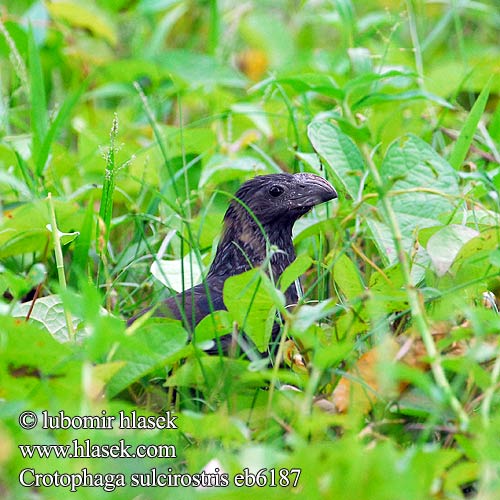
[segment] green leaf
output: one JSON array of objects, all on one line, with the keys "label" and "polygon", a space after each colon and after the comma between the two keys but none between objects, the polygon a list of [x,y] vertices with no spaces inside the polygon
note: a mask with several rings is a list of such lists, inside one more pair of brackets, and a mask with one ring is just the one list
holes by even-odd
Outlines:
[{"label": "green leaf", "polygon": [[404,310],[408,307],[408,296],[404,286],[404,280],[400,264],[396,263],[384,269],[383,274],[379,271],[375,271],[370,277],[369,287],[371,296],[367,306],[371,312],[372,316],[379,315],[382,313],[387,313]]},{"label": "green leaf", "polygon": [[329,300],[321,301],[314,305],[310,305],[304,304],[295,309],[292,319],[292,330],[295,332],[306,332],[308,328],[316,322],[331,316],[338,308],[338,307],[334,299],[327,299]]},{"label": "green leaf", "polygon": [[232,332],[233,324],[232,326],[231,316],[228,311],[222,310],[218,310],[203,318],[196,327],[193,336],[193,342],[197,344],[220,337],[226,334],[230,334]]},{"label": "green leaf", "polygon": [[80,397],[79,387],[81,380],[80,365],[71,364],[73,354],[70,346],[59,342],[35,323],[11,317],[0,317],[2,326],[1,330],[2,340],[0,344],[0,376],[2,380],[2,386],[0,390],[2,397],[6,402],[23,401],[30,397],[33,405],[33,399],[42,400],[42,408],[48,401],[68,404],[69,399]]},{"label": "green leaf", "polygon": [[482,90],[479,96],[475,102],[463,126],[450,156],[449,162],[456,170],[460,169],[466,157],[473,140],[474,134],[480,120],[483,115],[489,96],[491,85],[491,78]]},{"label": "green leaf", "polygon": [[132,335],[124,338],[110,361],[123,361],[127,364],[122,367],[118,373],[111,378],[107,389],[108,395],[111,397],[119,393],[131,384],[155,370],[178,360],[180,354],[185,351],[188,335],[179,321],[161,318],[151,318]]},{"label": "green leaf", "polygon": [[[440,216],[454,210],[458,202],[454,199],[459,196],[458,181],[455,170],[426,143],[414,135],[409,135],[393,142],[389,147],[380,169],[380,174],[386,191],[385,196],[389,196],[391,205],[396,215],[403,239],[403,246],[408,252],[414,243],[415,231],[423,228],[441,225]],[[389,263],[393,263],[397,260],[393,237],[385,223],[370,217],[368,224],[373,234],[377,245],[383,258]],[[384,214],[380,201],[377,206],[381,215]]]},{"label": "green leaf", "polygon": [[334,185],[341,187],[353,199],[358,199],[361,181],[365,169],[364,161],[357,147],[353,141],[341,131],[339,127],[328,122],[314,121],[308,127],[308,136],[314,149],[326,162],[329,172],[334,178]]},{"label": "green leaf", "polygon": [[266,349],[270,339],[272,327],[276,316],[276,308],[272,295],[262,281],[269,278],[262,275],[259,269],[254,269],[229,278],[225,281],[223,292],[224,302],[234,321],[238,322],[238,327],[244,331],[262,353]]},{"label": "green leaf", "polygon": [[312,260],[309,256],[305,254],[301,254],[285,269],[280,277],[279,283],[280,290],[284,292],[298,279],[309,269],[312,264]]},{"label": "green leaf", "polygon": [[333,278],[336,284],[338,285],[342,292],[350,301],[357,297],[360,297],[365,291],[365,287],[362,281],[359,269],[347,255],[343,254],[336,259],[333,269]]},{"label": "green leaf", "polygon": [[477,231],[466,226],[451,225],[441,229],[432,235],[427,244],[427,251],[438,276],[443,276],[450,268],[455,258],[465,243],[479,234]]},{"label": "green leaf", "polygon": [[[63,300],[57,295],[49,295],[36,300],[30,315],[30,320],[35,321],[43,325],[46,329],[54,338],[60,342],[68,342],[72,340],[68,332],[64,312]],[[32,301],[15,305],[12,314],[13,317],[17,317],[26,318],[32,306]],[[84,329],[78,329],[83,320],[73,317],[72,320],[74,328],[76,332],[76,339],[80,340],[90,333]]]},{"label": "green leaf", "polygon": [[495,269],[490,262],[490,256],[492,251],[496,251],[500,245],[500,237],[498,232],[498,228],[494,227],[483,232],[477,236],[467,241],[460,249],[454,260],[450,270],[451,274],[456,277],[457,282],[462,283],[483,278],[489,274],[493,274]]},{"label": "green leaf", "polygon": [[[0,258],[32,252],[42,252],[49,241],[49,249],[53,245],[46,225],[50,223],[47,206],[45,200],[36,200],[35,202],[24,204],[13,210],[4,212],[4,217],[0,224]],[[80,215],[77,205],[70,203],[55,201],[57,219],[61,222],[62,230],[80,226]]]}]

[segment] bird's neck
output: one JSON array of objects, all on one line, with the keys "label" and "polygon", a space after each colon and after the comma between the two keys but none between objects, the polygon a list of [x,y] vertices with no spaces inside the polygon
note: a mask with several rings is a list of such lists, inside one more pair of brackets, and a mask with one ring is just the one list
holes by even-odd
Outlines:
[{"label": "bird's neck", "polygon": [[[276,282],[284,270],[295,258],[295,253],[292,240],[292,223],[284,224],[272,224],[265,226],[261,229],[253,219],[247,218],[240,220],[231,219],[226,217],[222,238],[218,246],[215,258],[210,268],[207,279],[220,280],[222,285],[224,279],[230,276],[239,274],[264,264],[271,251],[270,261],[273,277]],[[286,295],[289,302],[296,301],[296,292],[289,290]]]}]

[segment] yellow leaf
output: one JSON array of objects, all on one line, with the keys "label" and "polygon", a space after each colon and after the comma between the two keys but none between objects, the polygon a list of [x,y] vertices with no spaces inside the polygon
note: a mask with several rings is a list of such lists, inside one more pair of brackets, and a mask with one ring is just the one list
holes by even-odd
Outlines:
[{"label": "yellow leaf", "polygon": [[117,36],[115,28],[108,19],[105,18],[104,14],[95,8],[89,8],[78,3],[69,1],[55,2],[47,3],[47,8],[52,17],[66,22],[72,26],[86,29],[95,35],[104,39],[114,46],[117,42]]}]

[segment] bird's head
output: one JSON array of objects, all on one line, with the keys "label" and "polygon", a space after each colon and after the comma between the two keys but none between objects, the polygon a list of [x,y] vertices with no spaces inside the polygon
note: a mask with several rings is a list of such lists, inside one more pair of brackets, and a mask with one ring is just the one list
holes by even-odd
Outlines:
[{"label": "bird's head", "polygon": [[280,224],[292,225],[300,217],[319,204],[337,198],[337,193],[331,184],[320,176],[308,173],[289,174],[284,173],[258,176],[244,183],[237,192],[231,203],[228,213],[241,214],[251,211],[263,226],[268,226],[275,223]]}]

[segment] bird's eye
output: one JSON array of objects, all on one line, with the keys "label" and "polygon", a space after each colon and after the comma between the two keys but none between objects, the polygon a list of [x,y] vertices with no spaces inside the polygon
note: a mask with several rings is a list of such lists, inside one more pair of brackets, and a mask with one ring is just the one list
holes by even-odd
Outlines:
[{"label": "bird's eye", "polygon": [[284,188],[282,186],[276,185],[274,185],[269,188],[269,194],[274,197],[278,197],[279,196],[284,192]]}]

